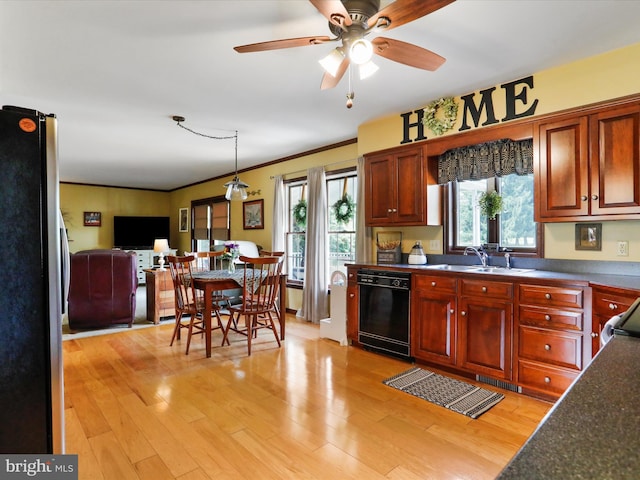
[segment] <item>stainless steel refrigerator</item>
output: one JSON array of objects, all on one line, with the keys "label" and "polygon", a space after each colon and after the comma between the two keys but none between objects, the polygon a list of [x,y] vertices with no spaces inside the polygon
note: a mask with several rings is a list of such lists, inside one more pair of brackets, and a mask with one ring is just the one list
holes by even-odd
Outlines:
[{"label": "stainless steel refrigerator", "polygon": [[0,235],[2,248],[0,252],[0,386],[0,453],[64,453],[64,418],[61,320],[63,275],[61,263],[62,249],[59,215],[59,185],[57,161],[57,122],[54,115],[45,115],[33,110],[4,106],[0,112]]}]

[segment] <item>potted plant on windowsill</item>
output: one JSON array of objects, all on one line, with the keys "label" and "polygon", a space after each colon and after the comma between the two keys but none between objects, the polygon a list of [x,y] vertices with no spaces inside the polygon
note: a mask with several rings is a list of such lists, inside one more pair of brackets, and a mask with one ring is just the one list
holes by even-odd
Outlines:
[{"label": "potted plant on windowsill", "polygon": [[491,220],[495,219],[496,215],[502,211],[503,204],[502,197],[495,191],[491,191],[489,192],[485,192],[480,195],[478,202],[480,209],[482,215],[486,216]]}]

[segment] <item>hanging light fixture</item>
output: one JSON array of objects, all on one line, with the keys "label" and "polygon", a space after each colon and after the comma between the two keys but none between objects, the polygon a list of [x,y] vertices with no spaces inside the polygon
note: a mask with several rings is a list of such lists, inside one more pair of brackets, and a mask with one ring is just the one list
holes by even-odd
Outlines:
[{"label": "hanging light fixture", "polygon": [[185,117],[176,115],[171,118],[177,122],[178,126],[194,134],[208,138],[219,140],[234,138],[235,142],[235,174],[233,180],[224,184],[227,189],[224,197],[228,200],[245,200],[249,196],[246,189],[250,186],[239,179],[238,174],[238,131],[236,130],[234,136],[213,136],[197,132],[181,124],[185,121]]},{"label": "hanging light fixture", "polygon": [[248,197],[246,189],[249,185],[239,179],[238,174],[238,168],[237,164],[238,160],[238,133],[236,129],[235,136],[235,175],[232,181],[228,182],[224,185],[227,189],[225,196],[227,200],[244,200]]}]

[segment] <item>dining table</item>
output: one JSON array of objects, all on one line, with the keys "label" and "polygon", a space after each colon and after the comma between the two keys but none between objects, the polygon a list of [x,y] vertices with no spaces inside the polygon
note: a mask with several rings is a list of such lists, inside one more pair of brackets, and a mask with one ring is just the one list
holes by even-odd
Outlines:
[{"label": "dining table", "polygon": [[[222,270],[211,270],[196,272],[192,274],[193,283],[196,288],[204,291],[205,305],[204,317],[205,327],[204,333],[205,337],[206,358],[211,358],[212,333],[211,325],[213,310],[213,293],[217,291],[238,289],[243,287],[244,275],[244,268],[239,268],[234,271]],[[280,274],[280,285],[278,297],[279,322],[280,326],[280,339],[284,340],[286,323],[285,319],[286,305],[286,286],[287,274]]]}]

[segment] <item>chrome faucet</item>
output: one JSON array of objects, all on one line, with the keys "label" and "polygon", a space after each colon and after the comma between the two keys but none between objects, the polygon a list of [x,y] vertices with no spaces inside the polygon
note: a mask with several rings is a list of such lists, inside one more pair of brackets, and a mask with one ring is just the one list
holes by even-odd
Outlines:
[{"label": "chrome faucet", "polygon": [[509,252],[505,252],[504,256],[505,258],[506,269],[511,269],[511,257]]},{"label": "chrome faucet", "polygon": [[488,263],[488,256],[484,250],[482,248],[478,249],[474,247],[466,247],[463,254],[466,256],[470,252],[472,252],[476,254],[480,260],[482,267],[487,267]]}]

